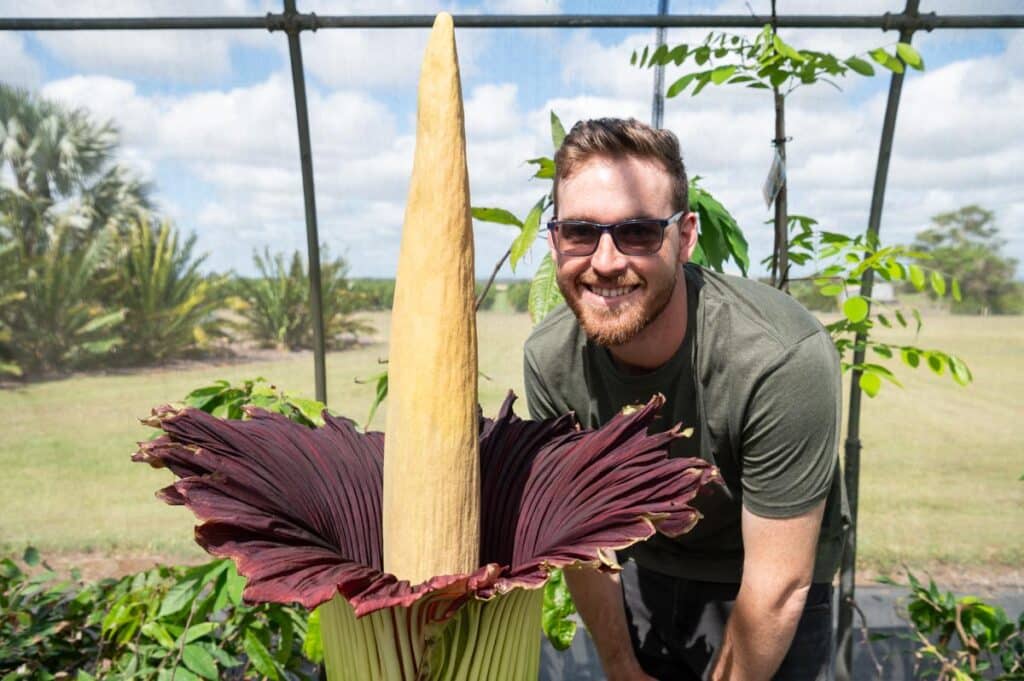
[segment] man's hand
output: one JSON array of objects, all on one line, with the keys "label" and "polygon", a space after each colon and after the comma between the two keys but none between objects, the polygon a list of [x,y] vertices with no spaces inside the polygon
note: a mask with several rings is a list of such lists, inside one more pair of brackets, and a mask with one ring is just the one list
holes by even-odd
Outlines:
[{"label": "man's hand", "polygon": [[602,666],[608,681],[657,681],[642,671],[633,650],[626,623],[621,583],[618,573],[609,573],[587,568],[564,569],[564,575],[575,604],[593,640],[601,660]]},{"label": "man's hand", "polygon": [[727,625],[721,650],[711,677],[714,681],[771,679],[786,655],[803,611],[813,574],[816,547],[824,508],[823,502],[807,513],[792,518],[774,519],[756,516],[744,507],[741,516],[744,551],[743,575],[739,592]]}]

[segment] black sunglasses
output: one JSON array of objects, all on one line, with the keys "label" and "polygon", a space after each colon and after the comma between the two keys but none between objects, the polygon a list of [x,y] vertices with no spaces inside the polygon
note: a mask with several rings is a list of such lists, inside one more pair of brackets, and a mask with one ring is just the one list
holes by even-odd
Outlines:
[{"label": "black sunglasses", "polygon": [[604,224],[578,220],[552,220],[547,223],[547,228],[551,233],[556,251],[563,256],[589,256],[595,252],[602,234],[606,232],[610,234],[616,248],[624,255],[639,256],[652,255],[661,248],[666,227],[678,221],[686,212],[680,211],[665,219],[639,218],[616,223]]}]

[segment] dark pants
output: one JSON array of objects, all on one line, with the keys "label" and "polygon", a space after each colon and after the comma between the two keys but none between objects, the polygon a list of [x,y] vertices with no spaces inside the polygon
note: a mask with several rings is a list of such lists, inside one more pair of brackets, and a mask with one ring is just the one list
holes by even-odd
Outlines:
[{"label": "dark pants", "polygon": [[[739,585],[678,579],[638,567],[632,560],[625,562],[622,578],[627,619],[638,660],[646,672],[662,681],[693,680],[706,679],[711,671],[710,664],[722,642],[725,625],[735,600]],[[791,646],[774,679],[788,681],[822,681],[827,678],[831,655],[832,621],[832,584],[813,584]]]}]

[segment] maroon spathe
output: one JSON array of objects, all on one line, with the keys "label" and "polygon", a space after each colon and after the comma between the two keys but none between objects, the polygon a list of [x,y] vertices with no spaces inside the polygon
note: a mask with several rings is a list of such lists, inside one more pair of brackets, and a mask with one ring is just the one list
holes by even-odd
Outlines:
[{"label": "maroon spathe", "polygon": [[481,567],[469,574],[437,576],[416,586],[382,571],[381,511],[384,435],[358,432],[350,420],[324,414],[325,426],[310,429],[280,415],[249,407],[249,420],[223,420],[191,407],[179,411],[167,406],[155,409],[149,423],[163,429],[163,436],[142,444],[133,459],[169,469],[180,479],[157,494],[169,504],[188,506],[199,519],[195,540],[212,555],[233,558],[248,581],[243,595],[248,602],[300,603],[312,609],[339,593],[350,601],[358,617],[383,608],[429,603],[431,621],[447,620],[468,598],[487,599],[514,588],[541,587],[551,569],[583,563],[611,570],[600,552],[624,548],[659,531],[672,537],[690,530],[701,516],[689,503],[708,483],[721,483],[716,469],[701,459],[668,459],[668,448],[677,430],[647,436],[647,429],[664,399],[659,395],[633,414],[617,416],[598,430],[577,430],[571,416],[543,421],[522,420],[511,411],[515,397],[510,393],[496,419],[481,420]]}]

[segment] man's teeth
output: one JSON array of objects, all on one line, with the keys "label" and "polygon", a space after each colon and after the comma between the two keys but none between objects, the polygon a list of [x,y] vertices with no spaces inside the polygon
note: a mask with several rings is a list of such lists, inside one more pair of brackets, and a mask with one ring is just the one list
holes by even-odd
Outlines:
[{"label": "man's teeth", "polygon": [[621,296],[626,294],[633,290],[635,286],[630,287],[610,288],[603,288],[591,287],[591,290],[598,295],[602,297],[608,298]]}]

